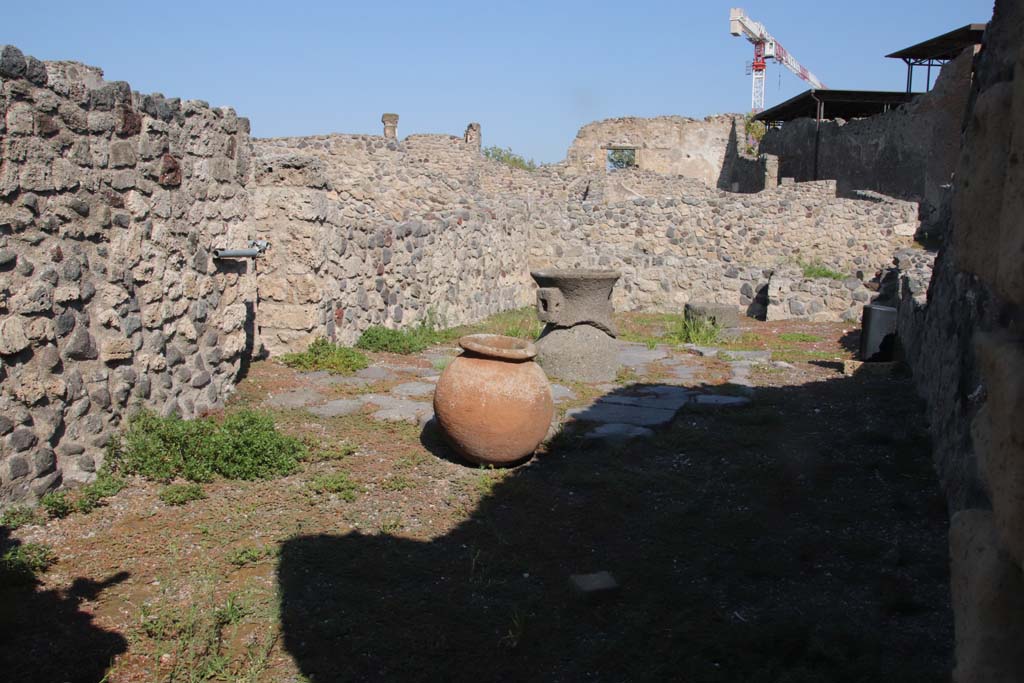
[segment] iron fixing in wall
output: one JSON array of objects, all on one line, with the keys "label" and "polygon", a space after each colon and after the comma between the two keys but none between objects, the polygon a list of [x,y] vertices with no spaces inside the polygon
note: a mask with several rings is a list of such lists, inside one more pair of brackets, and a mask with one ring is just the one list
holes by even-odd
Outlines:
[{"label": "iron fixing in wall", "polygon": [[213,255],[215,259],[244,258],[255,258],[260,256],[270,248],[271,244],[265,240],[250,240],[248,248],[240,249],[213,249]]}]

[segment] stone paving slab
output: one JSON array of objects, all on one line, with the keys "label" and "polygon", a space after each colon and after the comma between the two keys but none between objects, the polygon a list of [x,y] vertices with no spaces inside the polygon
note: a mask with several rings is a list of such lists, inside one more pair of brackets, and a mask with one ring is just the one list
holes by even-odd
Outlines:
[{"label": "stone paving slab", "polygon": [[641,426],[652,426],[668,424],[674,417],[677,411],[668,409],[654,408],[647,406],[628,405],[599,401],[588,407],[579,408],[568,411],[565,417],[579,420],[606,423],[624,423]]},{"label": "stone paving slab", "polygon": [[356,376],[345,376],[332,373],[325,371],[313,371],[313,372],[298,373],[298,378],[307,383],[319,386],[326,386],[343,385],[357,387],[362,387],[372,383],[373,380],[367,378]]},{"label": "stone paving slab", "polygon": [[396,375],[394,372],[387,368],[379,366],[371,366],[355,372],[355,375],[360,378],[377,381],[388,380],[396,379]]},{"label": "stone paving slab", "polygon": [[318,403],[324,398],[315,389],[309,388],[303,388],[268,396],[263,403],[270,408],[287,409],[295,409]]},{"label": "stone paving slab", "polygon": [[576,394],[567,387],[553,382],[550,386],[553,400],[556,404],[568,400],[576,399]]},{"label": "stone paving slab", "polygon": [[408,422],[412,424],[422,424],[429,420],[433,415],[432,403],[398,398],[382,394],[370,394],[360,398],[364,403],[374,405],[379,409],[372,414],[373,419],[384,421],[395,421]]},{"label": "stone paving slab", "polygon": [[710,394],[696,396],[694,400],[698,405],[715,406],[736,406],[748,404],[751,399],[747,397]]},{"label": "stone paving slab", "polygon": [[431,395],[435,389],[435,384],[424,382],[407,382],[396,386],[392,388],[390,393],[396,396],[403,397],[417,397]]},{"label": "stone paving slab", "polygon": [[648,348],[643,344],[623,342],[620,345],[617,358],[619,364],[636,370],[644,367],[649,364],[667,357],[669,352],[663,347],[657,347],[653,349]]},{"label": "stone paving slab", "polygon": [[636,438],[646,438],[654,435],[654,431],[648,428],[636,425],[623,423],[605,423],[587,432],[583,437],[589,439],[616,440],[626,440]]},{"label": "stone paving slab", "polygon": [[355,413],[362,409],[365,402],[359,399],[337,399],[315,407],[308,408],[309,412],[321,417],[333,417]]},{"label": "stone paving slab", "polygon": [[646,387],[634,394],[627,394],[623,393],[611,394],[600,398],[594,403],[604,403],[633,406],[658,410],[664,410],[677,411],[691,399],[691,392],[677,387],[665,385],[660,385],[656,387]]},{"label": "stone paving slab", "polygon": [[748,361],[756,363],[768,363],[771,359],[771,350],[752,350],[746,351],[723,349],[718,347],[700,346],[692,344],[686,344],[685,347],[696,351],[699,355],[707,357],[716,357],[723,355],[732,360],[739,361]]}]

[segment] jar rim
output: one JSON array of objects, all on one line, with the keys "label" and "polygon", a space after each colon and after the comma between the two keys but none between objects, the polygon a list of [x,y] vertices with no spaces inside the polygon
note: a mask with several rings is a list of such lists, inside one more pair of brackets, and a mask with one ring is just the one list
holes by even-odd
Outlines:
[{"label": "jar rim", "polygon": [[489,357],[511,360],[529,360],[535,357],[537,352],[534,344],[530,341],[523,339],[501,335],[481,333],[463,336],[458,341],[459,346],[466,351]]}]

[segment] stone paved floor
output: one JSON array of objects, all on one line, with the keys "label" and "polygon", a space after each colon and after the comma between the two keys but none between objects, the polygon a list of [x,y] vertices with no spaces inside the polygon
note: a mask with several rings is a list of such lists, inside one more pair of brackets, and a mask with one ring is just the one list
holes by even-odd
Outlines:
[{"label": "stone paved floor", "polygon": [[[615,440],[651,436],[655,430],[669,423],[683,406],[690,404],[725,407],[746,404],[755,391],[750,372],[756,365],[770,363],[770,352],[727,352],[711,347],[694,347],[688,350],[677,350],[664,346],[649,348],[645,345],[622,342],[619,354],[624,380],[620,383],[579,385],[579,390],[553,381],[551,387],[556,406],[569,404],[570,408],[557,411],[551,434],[561,429],[581,429],[587,438]],[[303,408],[320,417],[331,417],[366,411],[374,420],[406,422],[423,425],[433,418],[432,399],[435,384],[442,371],[436,368],[456,351],[432,349],[418,357],[410,357],[408,364],[375,364],[349,377],[341,377],[322,372],[303,373],[302,378],[308,383],[302,388],[271,395],[264,402],[269,408]],[[725,360],[730,373],[731,393],[709,390],[699,379],[706,358]],[[334,386],[365,392],[333,399],[327,395]],[[587,402],[577,401],[580,389],[596,397]],[[419,364],[423,359],[431,363],[430,368]]]}]

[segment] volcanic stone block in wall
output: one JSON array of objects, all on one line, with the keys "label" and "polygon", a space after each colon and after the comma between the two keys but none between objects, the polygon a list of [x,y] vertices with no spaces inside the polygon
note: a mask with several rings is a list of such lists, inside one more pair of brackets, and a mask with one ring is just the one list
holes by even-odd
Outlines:
[{"label": "volcanic stone block in wall", "polygon": [[698,320],[708,322],[723,328],[734,328],[739,326],[739,314],[736,306],[726,304],[692,302],[685,304],[684,313],[687,320]]}]

